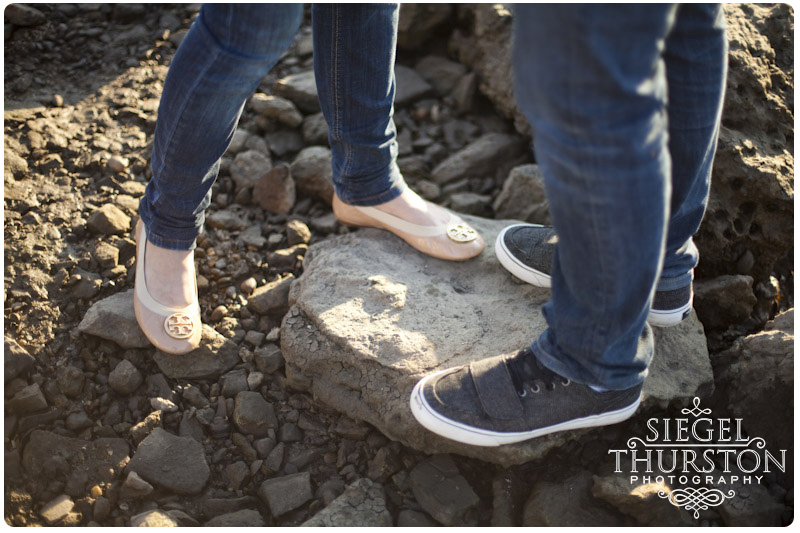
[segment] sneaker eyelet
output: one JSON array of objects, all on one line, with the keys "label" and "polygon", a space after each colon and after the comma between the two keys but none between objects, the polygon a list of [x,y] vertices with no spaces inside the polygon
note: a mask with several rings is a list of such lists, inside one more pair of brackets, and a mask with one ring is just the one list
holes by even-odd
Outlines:
[{"label": "sneaker eyelet", "polygon": [[520,398],[524,398],[527,394],[527,391],[523,389],[522,393],[519,393],[518,391],[518,395]]},{"label": "sneaker eyelet", "polygon": [[541,390],[538,384],[534,384],[534,386],[533,387],[529,387],[532,393],[536,394],[537,393]]},{"label": "sneaker eyelet", "polygon": [[571,384],[571,380],[567,379],[565,379],[561,382],[564,387],[569,386]]}]

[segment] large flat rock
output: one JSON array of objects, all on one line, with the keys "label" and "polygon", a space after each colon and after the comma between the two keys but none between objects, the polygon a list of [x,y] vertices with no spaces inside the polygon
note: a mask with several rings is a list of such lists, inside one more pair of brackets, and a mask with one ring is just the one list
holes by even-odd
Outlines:
[{"label": "large flat rock", "polygon": [[[504,353],[513,353],[527,345],[547,327],[541,309],[551,292],[516,281],[496,260],[493,247],[496,236],[509,222],[466,217],[485,236],[488,246],[478,258],[459,264],[424,256],[390,233],[374,229],[365,229],[313,245],[306,256],[303,275],[293,284],[289,296],[291,308],[282,325],[281,339],[287,374],[294,386],[308,389],[321,401],[353,417],[369,422],[391,438],[428,453],[457,453],[505,465],[520,464],[540,457],[583,432],[563,432],[522,443],[493,449],[463,445],[434,435],[419,425],[412,416],[408,400],[413,385],[426,373]],[[710,394],[714,383],[702,326],[694,315],[675,328],[656,330],[656,354],[645,388],[646,401],[639,413],[672,400],[688,401],[692,396]]]}]

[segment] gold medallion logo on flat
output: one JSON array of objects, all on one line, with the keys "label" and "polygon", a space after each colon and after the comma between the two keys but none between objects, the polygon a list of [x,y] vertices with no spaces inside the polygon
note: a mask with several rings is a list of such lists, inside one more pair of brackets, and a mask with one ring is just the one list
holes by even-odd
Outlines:
[{"label": "gold medallion logo on flat", "polygon": [[477,239],[478,235],[476,231],[468,225],[464,223],[458,223],[456,224],[452,224],[447,227],[447,234],[450,239],[456,242],[463,243],[470,242]]},{"label": "gold medallion logo on flat", "polygon": [[166,332],[172,337],[178,339],[185,339],[192,336],[194,325],[192,319],[187,315],[183,313],[174,313],[166,318],[164,325]]}]

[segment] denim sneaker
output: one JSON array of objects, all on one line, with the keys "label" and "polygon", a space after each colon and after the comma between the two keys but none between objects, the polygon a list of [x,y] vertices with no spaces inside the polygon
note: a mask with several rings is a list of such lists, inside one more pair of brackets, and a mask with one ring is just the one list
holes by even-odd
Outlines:
[{"label": "denim sneaker", "polygon": [[496,446],[515,443],[559,431],[608,425],[620,422],[632,416],[640,404],[642,384],[620,391],[607,391],[599,392],[588,386],[572,382],[545,368],[527,347],[513,356],[497,356],[464,366],[444,370],[425,377],[418,382],[411,393],[410,406],[413,414],[419,423],[432,432],[455,441],[478,446]]},{"label": "denim sneaker", "polygon": [[[534,224],[519,224],[504,228],[497,237],[495,251],[497,257],[502,266],[518,278],[535,286],[549,288],[551,284],[550,274],[558,238],[553,227]],[[666,327],[677,325],[691,313],[693,295],[692,284],[670,291],[656,291],[647,320],[651,326]]]}]

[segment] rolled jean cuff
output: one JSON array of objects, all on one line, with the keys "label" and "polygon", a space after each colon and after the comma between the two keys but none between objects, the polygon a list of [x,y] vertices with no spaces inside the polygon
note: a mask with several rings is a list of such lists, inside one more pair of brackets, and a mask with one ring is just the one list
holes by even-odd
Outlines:
[{"label": "rolled jean cuff", "polygon": [[[379,205],[390,201],[400,196],[408,187],[397,165],[394,161],[388,168],[372,178],[353,180],[349,178],[341,178],[335,181],[334,186],[337,195],[345,204],[360,206],[370,206]],[[376,187],[370,184],[381,184]],[[369,191],[366,195],[364,191]],[[345,182],[345,185],[340,182]]]},{"label": "rolled jean cuff", "polygon": [[670,291],[683,288],[691,284],[693,279],[693,270],[680,276],[671,278],[663,278],[659,279],[656,289],[658,291]]},{"label": "rolled jean cuff", "polygon": [[576,383],[612,390],[624,390],[635,386],[643,382],[648,372],[635,373],[627,378],[621,378],[617,376],[607,379],[602,376],[593,376],[579,368],[574,368],[563,363],[557,354],[561,352],[559,348],[551,343],[548,328],[529,346],[536,358],[547,368],[555,373]]},{"label": "rolled jean cuff", "polygon": [[144,224],[148,241],[156,246],[167,249],[184,251],[193,250],[196,246],[196,239],[200,231],[200,229],[194,227],[190,228],[181,228],[165,227],[154,221],[153,215],[143,197],[140,202],[139,211],[140,218]]}]

